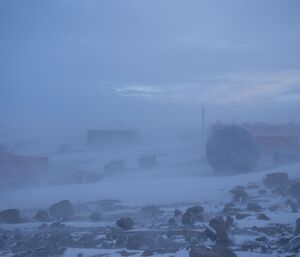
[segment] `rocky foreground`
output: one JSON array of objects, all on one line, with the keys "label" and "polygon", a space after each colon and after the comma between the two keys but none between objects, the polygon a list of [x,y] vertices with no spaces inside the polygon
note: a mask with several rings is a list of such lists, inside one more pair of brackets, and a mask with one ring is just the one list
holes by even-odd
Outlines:
[{"label": "rocky foreground", "polygon": [[171,256],[210,257],[259,256],[296,256],[300,248],[300,216],[298,212],[300,208],[300,181],[296,179],[290,179],[286,173],[273,173],[267,175],[261,183],[250,183],[244,187],[238,185],[231,190],[232,200],[228,202],[214,202],[180,203],[169,205],[163,205],[127,206],[116,200],[104,200],[82,203],[72,203],[67,200],[63,200],[50,206],[46,209],[28,209],[24,210],[14,209],[1,210],[0,215],[0,256],[29,257],[53,256]]}]

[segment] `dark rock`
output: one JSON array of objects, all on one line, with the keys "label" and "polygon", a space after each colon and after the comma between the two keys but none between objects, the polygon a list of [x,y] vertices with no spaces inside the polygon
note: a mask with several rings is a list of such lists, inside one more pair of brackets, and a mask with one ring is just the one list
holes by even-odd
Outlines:
[{"label": "dark rock", "polygon": [[257,219],[260,220],[270,220],[270,219],[266,214],[262,213],[258,215],[257,214]]},{"label": "dark rock", "polygon": [[216,241],[217,239],[217,234],[215,230],[208,226],[205,231],[204,233],[204,237],[205,239],[208,238],[212,241]]},{"label": "dark rock", "polygon": [[122,256],[126,257],[130,256],[135,255],[138,253],[136,252],[129,252],[125,250],[121,250],[123,251],[116,252]]},{"label": "dark rock", "polygon": [[196,248],[192,248],[188,255],[191,257],[237,257],[237,255],[231,250],[225,247],[224,247],[217,246],[212,249]]},{"label": "dark rock", "polygon": [[262,211],[262,207],[256,202],[249,202],[247,205],[247,210],[249,211],[258,212]]},{"label": "dark rock", "polygon": [[256,238],[255,237],[255,241],[262,242],[266,242],[267,240],[268,239],[264,236]]},{"label": "dark rock", "polygon": [[296,199],[300,202],[300,181],[297,181],[293,183],[290,189],[290,194]]},{"label": "dark rock", "polygon": [[49,228],[52,230],[57,230],[55,231],[60,230],[64,230],[66,229],[66,225],[59,221],[57,222],[53,222],[55,223],[50,224]]},{"label": "dark rock", "polygon": [[225,214],[228,214],[233,215],[241,211],[240,209],[236,207],[234,203],[226,203],[224,206],[223,210],[221,211]]},{"label": "dark rock", "polygon": [[248,194],[246,192],[243,188],[244,187],[238,186],[236,187],[229,192],[233,194],[233,201],[242,203],[246,202],[248,198]]},{"label": "dark rock", "polygon": [[21,221],[20,216],[20,210],[18,209],[8,209],[0,212],[0,221],[6,223],[14,224],[15,223],[19,223]]},{"label": "dark rock", "polygon": [[174,217],[181,217],[182,215],[182,211],[178,209],[177,208],[174,212]]},{"label": "dark rock", "polygon": [[220,216],[219,216],[209,221],[209,226],[215,230],[217,238],[216,241],[218,245],[228,245],[230,242],[227,232],[227,225],[223,218]]},{"label": "dark rock", "polygon": [[183,213],[181,221],[183,225],[192,225],[196,222],[202,222],[203,220],[203,216],[204,208],[200,206],[195,206],[188,208],[184,214]]},{"label": "dark rock", "polygon": [[294,233],[295,235],[299,235],[300,233],[300,219],[299,217],[296,221],[296,227]]},{"label": "dark rock", "polygon": [[233,218],[230,216],[226,216],[225,225],[226,223],[226,229],[228,229],[232,227],[234,222]]},{"label": "dark rock", "polygon": [[98,222],[96,221],[101,221],[103,218],[102,214],[99,212],[96,211],[94,212],[89,215],[89,219],[92,221]]},{"label": "dark rock", "polygon": [[74,216],[74,212],[72,204],[67,200],[63,200],[50,206],[49,209],[50,214],[52,218],[58,219],[69,220],[73,218]]},{"label": "dark rock", "polygon": [[289,181],[289,179],[287,173],[283,172],[279,172],[275,173],[267,174],[263,180],[263,182],[266,186],[273,187],[281,187],[285,185],[288,185]]},{"label": "dark rock", "polygon": [[45,210],[41,210],[39,211],[38,211],[34,217],[34,219],[40,222],[46,222],[50,220],[48,212]]},{"label": "dark rock", "polygon": [[295,237],[289,240],[287,244],[282,247],[279,251],[280,254],[286,254],[283,256],[295,256],[295,253],[298,253],[300,250],[300,237],[298,236]]},{"label": "dark rock", "polygon": [[125,217],[127,218],[122,218],[118,220],[117,221],[116,223],[118,227],[119,227],[125,230],[129,230],[132,229],[134,224],[132,219],[129,217]]},{"label": "dark rock", "polygon": [[238,215],[237,213],[235,217],[237,220],[241,220],[252,215],[245,213],[238,213]]}]

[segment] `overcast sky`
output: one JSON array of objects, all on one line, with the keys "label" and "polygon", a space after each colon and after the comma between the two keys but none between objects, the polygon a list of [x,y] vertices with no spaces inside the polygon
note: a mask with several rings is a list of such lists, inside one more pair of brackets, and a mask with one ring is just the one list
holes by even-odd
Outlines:
[{"label": "overcast sky", "polygon": [[300,0],[218,0],[185,0],[105,0],[0,0],[0,120],[3,127],[39,127],[48,126],[119,127],[152,126],[156,123],[172,125],[187,124],[191,127],[199,125],[201,105],[205,105],[211,122],[216,119],[251,121],[285,122],[291,120],[300,121],[299,109],[300,103]]}]

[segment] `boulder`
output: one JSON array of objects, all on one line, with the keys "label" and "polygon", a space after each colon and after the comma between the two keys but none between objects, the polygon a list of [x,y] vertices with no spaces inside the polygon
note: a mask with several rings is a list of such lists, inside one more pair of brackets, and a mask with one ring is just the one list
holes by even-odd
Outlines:
[{"label": "boulder", "polygon": [[263,182],[266,186],[273,187],[281,187],[287,185],[289,182],[288,174],[284,172],[277,172],[275,173],[267,174],[263,180]]},{"label": "boulder", "polygon": [[233,194],[233,201],[243,203],[247,201],[248,197],[248,192],[247,194],[243,187],[239,186],[238,186],[236,187],[229,192]]},{"label": "boulder", "polygon": [[246,218],[247,217],[252,216],[250,214],[244,213],[238,213],[238,215],[237,213],[235,217],[237,220],[241,220]]},{"label": "boulder", "polygon": [[6,223],[12,224],[17,223],[19,223],[21,219],[20,218],[20,210],[18,209],[7,209],[0,212],[0,221]]},{"label": "boulder", "polygon": [[129,230],[132,229],[134,224],[132,219],[129,217],[125,217],[127,218],[121,218],[116,222],[117,226],[125,230]]},{"label": "boulder", "polygon": [[270,219],[266,214],[262,213],[260,214],[258,214],[257,217],[258,220],[270,220]]},{"label": "boulder", "polygon": [[50,220],[50,218],[48,212],[45,210],[42,210],[38,211],[34,217],[34,219],[40,222],[46,222]]},{"label": "boulder", "polygon": [[247,205],[247,211],[259,212],[262,211],[262,207],[256,202],[252,201],[253,202],[249,202]]},{"label": "boulder", "polygon": [[182,216],[181,221],[183,225],[192,225],[196,222],[202,222],[203,220],[203,216],[204,208],[201,206],[194,206],[189,208],[188,208],[184,214]]},{"label": "boulder", "polygon": [[178,209],[175,209],[174,213],[174,217],[181,217],[182,215],[182,211]]},{"label": "boulder", "polygon": [[228,225],[221,216],[218,216],[209,221],[209,226],[214,229],[215,232],[216,230],[216,241],[218,245],[227,245],[231,242],[230,241],[227,233]]},{"label": "boulder", "polygon": [[64,200],[54,204],[49,207],[49,211],[52,218],[65,220],[69,220],[73,218],[74,216],[74,210],[72,205],[68,200]]}]

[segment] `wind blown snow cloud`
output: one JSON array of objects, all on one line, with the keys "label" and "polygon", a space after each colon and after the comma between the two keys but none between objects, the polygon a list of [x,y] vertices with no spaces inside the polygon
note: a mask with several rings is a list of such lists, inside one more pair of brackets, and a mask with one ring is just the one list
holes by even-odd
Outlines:
[{"label": "wind blown snow cloud", "polygon": [[212,78],[202,78],[195,82],[178,83],[161,85],[137,85],[114,88],[113,92],[119,95],[127,96],[142,97],[157,101],[169,102],[188,103],[228,104],[255,102],[260,102],[264,101],[268,102],[293,101],[300,101],[300,71],[284,71],[280,72],[250,73],[225,74]]}]

